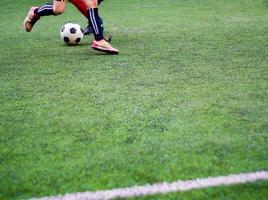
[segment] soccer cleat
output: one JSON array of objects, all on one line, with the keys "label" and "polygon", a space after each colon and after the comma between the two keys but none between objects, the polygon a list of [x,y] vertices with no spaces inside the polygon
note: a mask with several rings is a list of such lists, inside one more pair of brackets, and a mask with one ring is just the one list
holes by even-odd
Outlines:
[{"label": "soccer cleat", "polygon": [[111,42],[112,38],[112,36],[110,35],[106,35],[108,36],[104,36],[104,38],[107,42]]},{"label": "soccer cleat", "polygon": [[40,17],[35,14],[34,11],[34,10],[38,8],[39,7],[31,7],[25,19],[23,24],[24,28],[27,32],[30,32],[32,29],[34,25],[40,18]]},{"label": "soccer cleat", "polygon": [[93,28],[92,30],[91,26],[87,26],[83,31],[84,36],[85,35],[89,35],[93,33]]},{"label": "soccer cleat", "polygon": [[119,51],[111,46],[105,39],[98,41],[94,40],[92,46],[93,49],[98,51],[105,52],[105,53],[114,55],[115,54],[119,54]]}]

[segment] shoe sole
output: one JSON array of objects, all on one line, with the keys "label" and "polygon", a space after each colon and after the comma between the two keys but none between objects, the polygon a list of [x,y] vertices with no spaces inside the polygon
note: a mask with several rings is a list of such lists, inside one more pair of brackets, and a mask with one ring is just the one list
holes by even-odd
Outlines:
[{"label": "shoe sole", "polygon": [[26,32],[30,32],[32,30],[33,26],[30,22],[31,20],[30,21],[30,17],[32,10],[36,9],[34,8],[39,8],[37,7],[32,7],[29,11],[23,23],[23,26]]},{"label": "shoe sole", "polygon": [[29,13],[24,20],[23,25],[24,28],[26,32],[30,32],[32,29],[32,27],[29,21],[30,21],[29,18]]},{"label": "shoe sole", "polygon": [[26,32],[30,32],[32,30],[32,26],[29,22],[27,17],[24,22],[23,26]]},{"label": "shoe sole", "polygon": [[98,47],[93,47],[91,48],[97,51],[104,52],[111,55],[118,55],[119,53],[120,52],[107,50],[96,48]]}]

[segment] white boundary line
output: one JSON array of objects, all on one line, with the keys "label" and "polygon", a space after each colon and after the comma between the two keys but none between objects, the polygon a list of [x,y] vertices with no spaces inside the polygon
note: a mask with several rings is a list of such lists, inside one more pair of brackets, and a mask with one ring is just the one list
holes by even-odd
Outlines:
[{"label": "white boundary line", "polygon": [[175,192],[185,191],[210,187],[222,186],[247,183],[253,182],[261,180],[268,180],[268,171],[261,171],[259,172],[245,173],[241,174],[222,176],[205,178],[192,180],[171,182],[172,183],[159,183],[151,185],[137,186],[126,188],[122,188],[92,192],[75,193],[56,196],[39,198],[33,198],[36,200],[105,200],[117,198],[123,198],[143,196],[158,194],[162,194],[166,193]]}]

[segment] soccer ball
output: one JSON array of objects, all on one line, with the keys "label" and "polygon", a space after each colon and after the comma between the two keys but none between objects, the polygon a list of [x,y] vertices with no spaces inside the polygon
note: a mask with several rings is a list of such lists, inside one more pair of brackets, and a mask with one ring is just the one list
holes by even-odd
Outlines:
[{"label": "soccer ball", "polygon": [[63,26],[61,29],[60,35],[63,42],[68,45],[74,45],[79,44],[82,39],[84,35],[81,26],[78,24],[72,23],[68,23],[64,25]]}]

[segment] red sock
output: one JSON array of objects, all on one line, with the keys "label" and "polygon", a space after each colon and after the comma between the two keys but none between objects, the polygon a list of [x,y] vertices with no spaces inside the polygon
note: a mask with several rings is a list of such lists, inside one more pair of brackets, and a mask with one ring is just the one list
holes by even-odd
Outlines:
[{"label": "red sock", "polygon": [[76,6],[77,9],[87,18],[88,15],[87,10],[88,9],[86,4],[85,4],[83,0],[68,0],[75,6]]}]

